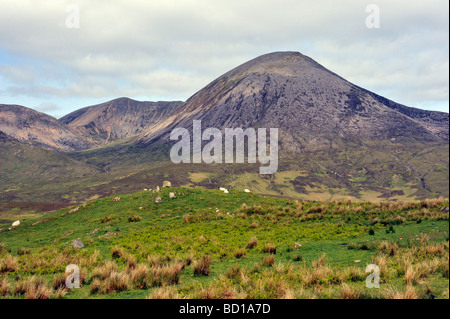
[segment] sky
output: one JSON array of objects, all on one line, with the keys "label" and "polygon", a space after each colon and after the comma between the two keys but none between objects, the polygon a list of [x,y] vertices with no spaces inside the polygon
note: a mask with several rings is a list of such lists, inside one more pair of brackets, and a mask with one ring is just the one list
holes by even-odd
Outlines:
[{"label": "sky", "polygon": [[404,105],[430,110],[449,112],[449,0],[443,0],[225,0],[0,0],[0,104],[19,104],[58,117],[85,106],[93,105],[124,96],[143,101],[186,100],[210,82],[235,67],[260,55],[276,51],[296,51],[304,54],[353,83]]}]

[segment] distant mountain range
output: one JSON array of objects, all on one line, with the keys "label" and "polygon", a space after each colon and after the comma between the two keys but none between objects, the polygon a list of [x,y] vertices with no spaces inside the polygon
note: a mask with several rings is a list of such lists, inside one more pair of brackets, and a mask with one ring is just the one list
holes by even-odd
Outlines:
[{"label": "distant mountain range", "polygon": [[[273,176],[268,180],[255,174],[247,182],[238,177],[229,179],[230,171],[224,168],[218,171],[206,165],[196,166],[195,170],[211,178],[195,182],[186,171],[178,176],[187,176],[180,184],[214,187],[223,182],[235,186],[247,186],[264,193],[303,198],[313,194],[325,194],[331,198],[342,196],[389,198],[414,198],[448,196],[448,168],[449,114],[404,106],[350,83],[308,57],[296,52],[277,52],[264,55],[243,64],[218,78],[184,102],[142,102],[123,97],[97,105],[85,107],[58,119],[19,105],[0,105],[0,149],[10,156],[15,156],[11,150],[25,144],[55,152],[52,157],[64,156],[63,164],[69,158],[77,163],[78,171],[74,179],[94,174],[104,184],[136,173],[161,163],[171,166],[168,157],[169,133],[176,127],[192,128],[193,120],[202,120],[202,127],[229,128],[279,128],[280,141],[281,172],[293,172],[282,181]],[[0,170],[2,180],[9,181],[26,172],[17,168],[30,159],[4,158],[0,161],[18,161],[17,167]],[[42,153],[35,165],[43,169],[39,175],[46,181],[58,175],[58,164],[52,164],[52,176],[49,172],[45,157]],[[22,199],[23,193],[5,182],[3,189],[9,190],[2,199]],[[251,168],[238,174],[254,174]],[[112,177],[106,172],[118,172]],[[23,185],[29,184],[22,176]],[[61,163],[60,169],[68,174]],[[93,185],[92,194],[97,191]]]}]

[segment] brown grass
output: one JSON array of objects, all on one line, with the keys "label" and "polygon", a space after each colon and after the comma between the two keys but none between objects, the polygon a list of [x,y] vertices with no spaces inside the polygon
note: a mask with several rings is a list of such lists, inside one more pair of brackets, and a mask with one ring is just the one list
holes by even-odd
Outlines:
[{"label": "brown grass", "polygon": [[269,244],[266,244],[263,250],[263,252],[272,254],[276,254],[276,246],[272,244],[268,243]]},{"label": "brown grass", "polygon": [[193,268],[194,276],[209,276],[210,274],[211,259],[209,256],[205,256],[199,261],[195,261],[193,264]]},{"label": "brown grass", "polygon": [[247,255],[247,251],[244,249],[237,249],[235,253],[235,258],[239,259],[243,257],[246,257]]},{"label": "brown grass", "polygon": [[252,249],[258,245],[258,239],[255,237],[252,238],[248,241],[246,245],[246,249]]},{"label": "brown grass", "polygon": [[150,294],[147,298],[148,299],[177,299],[179,298],[177,290],[173,287],[169,286],[165,286],[163,287],[155,288]]},{"label": "brown grass", "polygon": [[269,255],[271,256],[264,257],[261,262],[262,267],[263,266],[267,266],[269,267],[273,266],[274,262],[275,262],[275,258],[274,255]]}]

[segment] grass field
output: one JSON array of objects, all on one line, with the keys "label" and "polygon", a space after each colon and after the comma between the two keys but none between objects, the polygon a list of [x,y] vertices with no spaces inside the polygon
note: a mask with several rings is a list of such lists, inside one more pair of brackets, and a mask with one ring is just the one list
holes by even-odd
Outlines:
[{"label": "grass field", "polygon": [[[433,295],[437,298],[449,298],[449,246],[448,242],[449,214],[441,209],[448,206],[448,199],[439,199],[404,202],[356,202],[349,200],[322,202],[302,201],[257,195],[234,189],[228,194],[215,190],[184,188],[164,188],[157,192],[149,190],[91,200],[83,204],[45,213],[39,211],[19,218],[21,225],[11,229],[3,227],[0,232],[0,297],[5,298],[428,298]],[[65,269],[68,264],[78,264],[81,274],[81,289],[65,289]],[[366,288],[366,266],[375,263],[380,269],[380,288]],[[202,181],[209,176],[198,174],[191,177]],[[83,242],[83,248],[77,248],[72,245],[75,240]],[[7,215],[8,208],[4,206],[3,214]],[[158,196],[162,202],[154,202]]]}]

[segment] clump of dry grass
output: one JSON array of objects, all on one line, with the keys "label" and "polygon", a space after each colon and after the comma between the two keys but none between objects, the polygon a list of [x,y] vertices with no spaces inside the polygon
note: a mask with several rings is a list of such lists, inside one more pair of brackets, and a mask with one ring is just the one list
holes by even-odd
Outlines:
[{"label": "clump of dry grass", "polygon": [[92,280],[95,278],[100,278],[98,279],[104,280],[109,277],[110,277],[111,273],[119,271],[117,266],[114,262],[110,261],[107,262],[102,266],[95,268],[92,272],[90,278]]},{"label": "clump of dry grass", "polygon": [[276,246],[272,244],[268,243],[269,244],[266,244],[263,250],[263,252],[272,254],[276,254]]},{"label": "clump of dry grass", "polygon": [[246,245],[246,249],[252,249],[258,245],[258,239],[255,237],[252,238],[248,241]]},{"label": "clump of dry grass", "polygon": [[239,259],[243,257],[246,257],[247,255],[247,251],[244,249],[237,249],[235,253],[235,258]]},{"label": "clump of dry grass", "polygon": [[189,214],[185,214],[184,216],[183,214],[183,219],[184,223],[192,223],[194,222],[194,218]]},{"label": "clump of dry grass", "polygon": [[261,262],[262,267],[263,266],[267,266],[269,267],[273,266],[274,262],[275,262],[275,258],[272,254],[268,256],[263,258]]},{"label": "clump of dry grass", "polygon": [[23,279],[17,282],[14,288],[14,295],[18,296],[19,295],[24,295],[26,299],[47,299],[51,298],[53,294],[53,290],[49,287],[46,281],[42,278],[33,276],[26,279]]},{"label": "clump of dry grass", "polygon": [[148,288],[149,284],[148,278],[149,270],[148,266],[144,264],[139,264],[134,268],[132,269],[130,273],[130,277],[132,284],[136,287],[140,289],[144,289]]},{"label": "clump of dry grass", "polygon": [[416,289],[411,285],[407,285],[406,289],[404,290],[400,290],[396,288],[391,287],[385,290],[381,293],[384,298],[387,299],[419,299],[419,296]]},{"label": "clump of dry grass", "polygon": [[103,287],[101,282],[99,278],[95,278],[90,285],[90,293],[92,294],[101,293],[103,291]]},{"label": "clump of dry grass", "polygon": [[114,259],[119,259],[126,260],[127,256],[126,252],[121,248],[117,246],[116,246],[112,248],[111,253],[111,257]]},{"label": "clump of dry grass", "polygon": [[4,277],[1,281],[0,279],[0,296],[6,297],[10,295],[12,290],[12,286],[10,282],[5,278]]},{"label": "clump of dry grass", "polygon": [[154,289],[147,298],[148,299],[178,299],[179,297],[177,290],[172,286],[162,286],[164,287],[159,287]]},{"label": "clump of dry grass", "polygon": [[326,254],[322,254],[318,259],[312,261],[311,267],[314,268],[320,268],[324,266],[325,266],[327,257],[326,258]]},{"label": "clump of dry grass", "polygon": [[133,215],[135,216],[129,216],[128,218],[128,222],[130,223],[134,222],[138,222],[142,220],[142,217],[138,215]]},{"label": "clump of dry grass", "polygon": [[104,289],[105,293],[108,293],[124,291],[129,289],[130,283],[129,275],[123,272],[117,272],[113,271],[108,278],[107,277],[104,283]]},{"label": "clump of dry grass", "polygon": [[19,269],[19,264],[17,258],[9,254],[7,254],[5,258],[0,261],[0,273],[6,273],[13,272]]},{"label": "clump of dry grass", "polygon": [[149,273],[150,278],[149,280],[152,287],[155,287],[167,285],[175,285],[179,284],[180,280],[180,274],[184,267],[183,263],[178,262],[176,263],[162,266],[162,267],[153,267]]},{"label": "clump of dry grass", "polygon": [[163,257],[155,255],[150,255],[147,257],[147,261],[148,263],[151,267],[160,266],[166,263]]},{"label": "clump of dry grass", "polygon": [[398,246],[396,243],[390,243],[387,241],[382,241],[379,246],[378,249],[379,252],[382,253],[386,254],[391,257],[395,256],[399,247]]},{"label": "clump of dry grass", "polygon": [[362,297],[362,293],[361,290],[355,287],[351,287],[348,285],[344,283],[345,284],[342,284],[341,294],[340,294],[342,299],[359,299]]},{"label": "clump of dry grass", "polygon": [[195,261],[193,264],[193,268],[194,276],[209,276],[210,274],[211,259],[209,256],[205,256],[199,261]]},{"label": "clump of dry grass", "polygon": [[127,265],[126,270],[129,271],[133,270],[136,266],[137,262],[136,257],[132,256],[134,255],[129,255],[127,258]]}]

